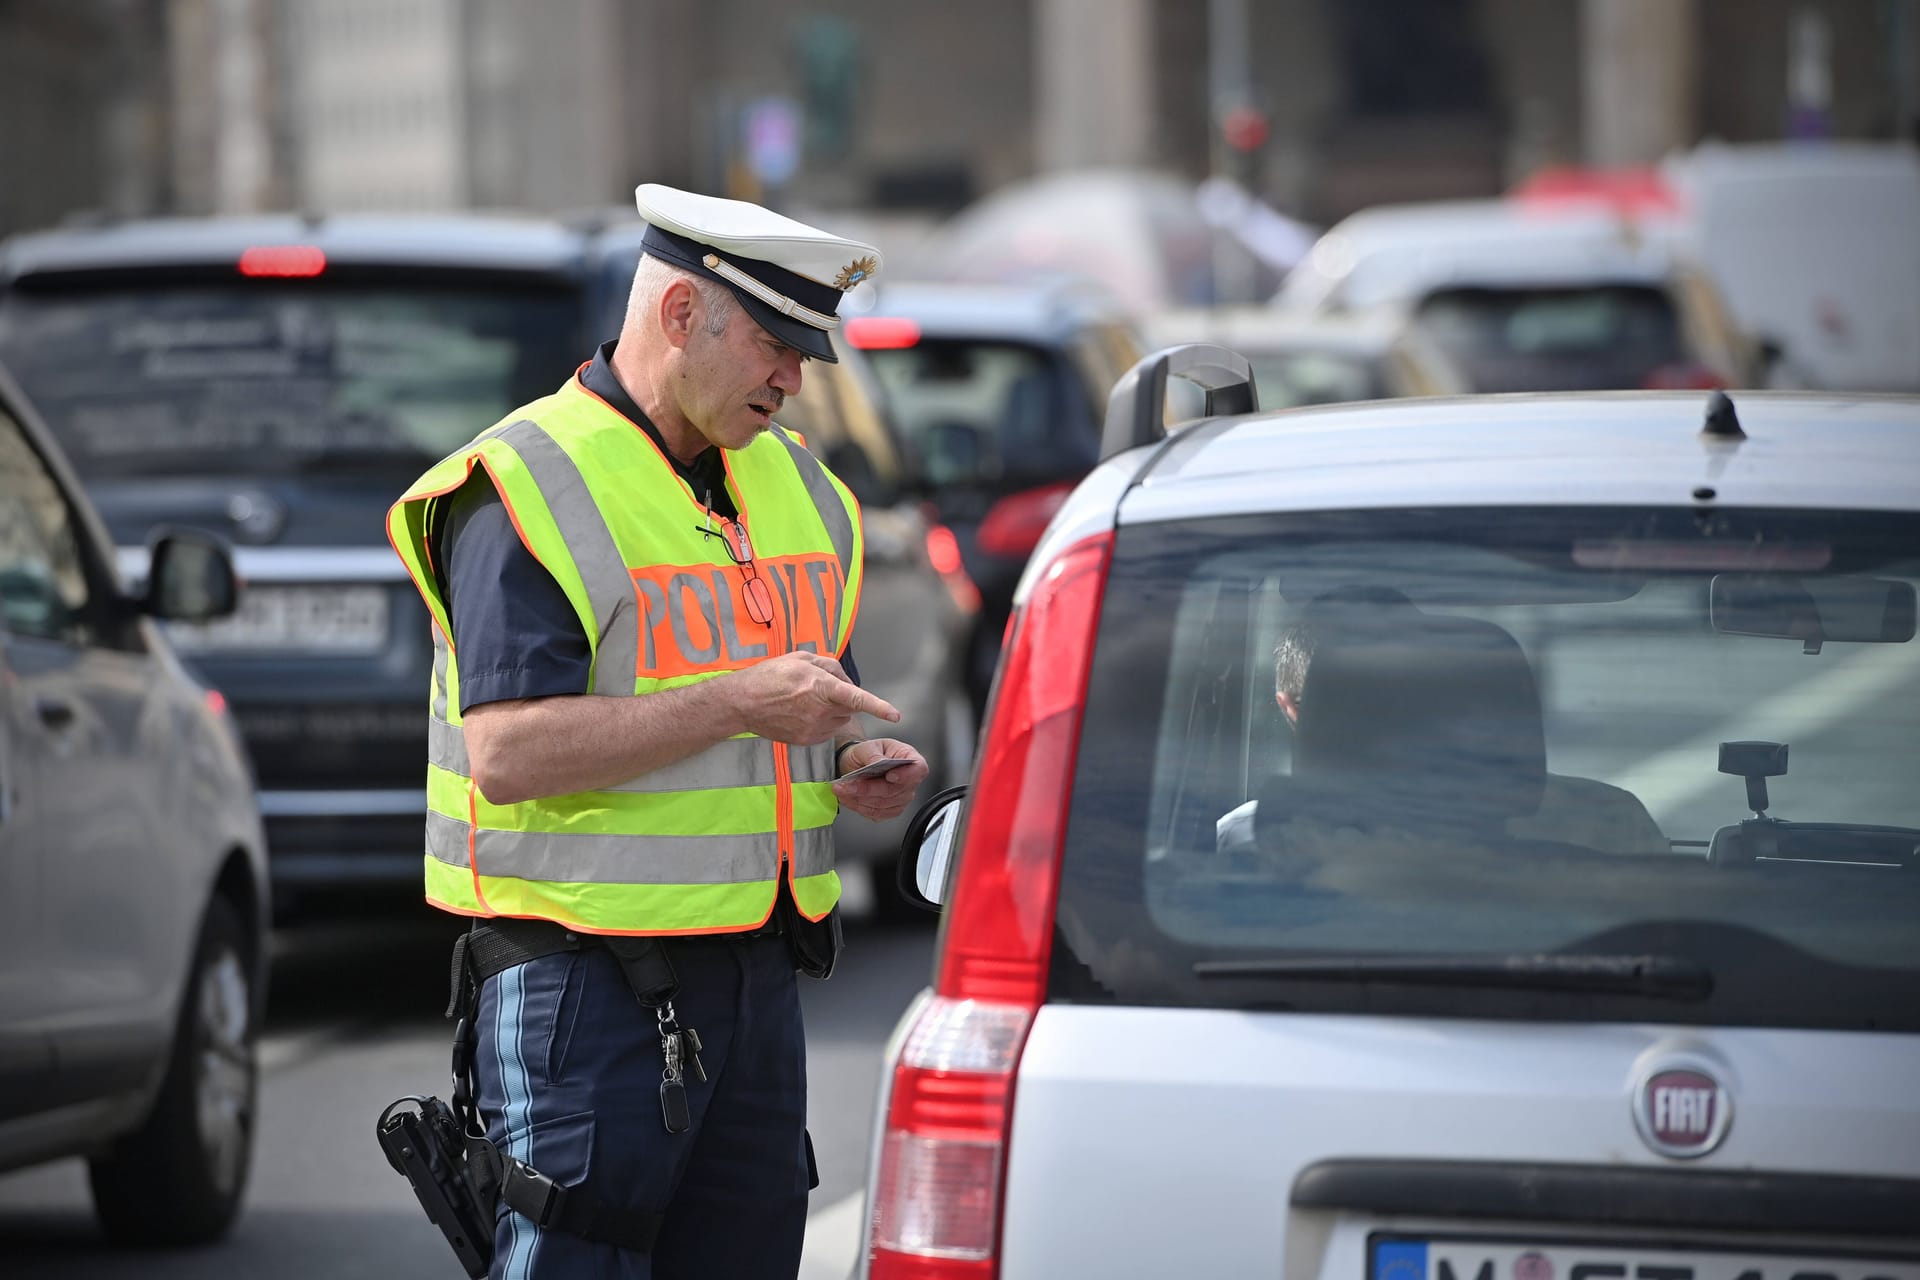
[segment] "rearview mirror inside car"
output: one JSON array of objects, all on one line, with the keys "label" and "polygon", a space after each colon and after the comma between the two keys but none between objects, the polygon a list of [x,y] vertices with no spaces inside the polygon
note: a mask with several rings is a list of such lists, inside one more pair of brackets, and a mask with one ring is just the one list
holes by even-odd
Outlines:
[{"label": "rearview mirror inside car", "polygon": [[229,551],[220,541],[207,534],[190,530],[175,530],[162,533],[153,544],[144,608],[152,615],[169,621],[202,622],[233,613],[238,601],[238,584]]},{"label": "rearview mirror inside car", "polygon": [[1901,580],[1857,577],[1796,577],[1783,575],[1721,573],[1712,578],[1709,593],[1709,615],[1714,632],[1801,640],[1814,653],[1821,642],[1905,643],[1916,635],[1916,593],[1912,584]]}]

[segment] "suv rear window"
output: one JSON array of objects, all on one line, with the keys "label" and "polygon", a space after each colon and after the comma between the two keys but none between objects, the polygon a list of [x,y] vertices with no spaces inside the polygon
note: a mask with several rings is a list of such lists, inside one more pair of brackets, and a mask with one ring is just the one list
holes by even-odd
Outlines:
[{"label": "suv rear window", "polygon": [[1097,453],[1097,428],[1084,386],[1065,359],[1040,347],[1008,342],[926,338],[908,347],[872,350],[868,353],[903,437],[917,453],[926,481],[936,487],[1037,483],[1079,476],[1092,467]]},{"label": "suv rear window", "polygon": [[1474,390],[1487,392],[1628,389],[1646,387],[1655,371],[1687,361],[1679,319],[1669,296],[1659,288],[1619,285],[1560,289],[1448,289],[1427,296],[1416,313],[1415,325],[1463,368]]},{"label": "suv rear window", "polygon": [[582,306],[577,290],[493,282],[484,288],[312,281],[292,283],[185,284],[163,288],[99,287],[13,291],[0,300],[0,355],[45,416],[83,478],[275,474],[385,467],[410,475],[449,452],[520,403],[556,389],[578,361]]},{"label": "suv rear window", "polygon": [[[1920,643],[1830,639],[1884,621],[1888,641],[1912,635],[1901,593],[1920,581],[1920,520],[1907,514],[1649,509],[1367,510],[1123,527],[1117,534],[1081,733],[1060,895],[1052,994],[1068,1001],[1920,1031]],[[1786,743],[1788,772],[1767,778],[1767,815],[1801,826],[1748,828],[1747,782],[1720,770],[1722,742]],[[1858,587],[1854,599],[1894,601],[1891,618],[1841,618],[1833,602]]]}]

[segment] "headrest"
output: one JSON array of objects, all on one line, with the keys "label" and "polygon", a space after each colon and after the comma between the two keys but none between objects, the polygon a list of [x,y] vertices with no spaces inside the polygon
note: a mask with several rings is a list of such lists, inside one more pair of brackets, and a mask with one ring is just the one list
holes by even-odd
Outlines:
[{"label": "headrest", "polygon": [[1545,784],[1545,747],[1538,691],[1527,658],[1514,638],[1494,623],[1424,613],[1409,605],[1355,605],[1314,610],[1315,646],[1299,696],[1292,773],[1316,789],[1363,798],[1394,823],[1453,828],[1490,826],[1537,811]]}]

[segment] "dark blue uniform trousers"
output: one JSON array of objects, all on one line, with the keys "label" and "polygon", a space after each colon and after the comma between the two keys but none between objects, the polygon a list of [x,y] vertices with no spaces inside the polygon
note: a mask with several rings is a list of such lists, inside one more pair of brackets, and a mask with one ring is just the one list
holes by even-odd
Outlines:
[{"label": "dark blue uniform trousers", "polygon": [[691,1127],[680,1135],[665,1132],[660,1099],[663,1059],[655,1013],[638,1003],[613,957],[599,947],[542,957],[490,977],[480,993],[476,1071],[480,1112],[496,1145],[564,1186],[585,1185],[606,1204],[661,1213],[665,1220],[650,1256],[537,1226],[501,1204],[492,1280],[677,1280],[686,1276],[792,1280],[798,1269],[813,1167],[805,1126],[804,1042],[795,973],[784,937],[668,939],[681,990],[673,1001],[680,1025],[699,1031],[708,1082],[685,1078]]}]

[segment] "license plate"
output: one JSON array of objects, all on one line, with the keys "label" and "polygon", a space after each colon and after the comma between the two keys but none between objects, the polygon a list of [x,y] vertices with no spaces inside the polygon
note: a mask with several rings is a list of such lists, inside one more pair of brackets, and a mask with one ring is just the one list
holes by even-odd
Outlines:
[{"label": "license plate", "polygon": [[1920,1259],[1712,1248],[1678,1248],[1663,1243],[1642,1245],[1631,1242],[1554,1242],[1459,1236],[1400,1237],[1374,1234],[1369,1240],[1368,1280],[1920,1280]]},{"label": "license plate", "polygon": [[243,587],[235,614],[203,624],[172,624],[168,632],[180,650],[191,653],[238,651],[349,654],[378,652],[387,645],[390,602],[386,588],[375,586],[325,587],[263,585]]}]

